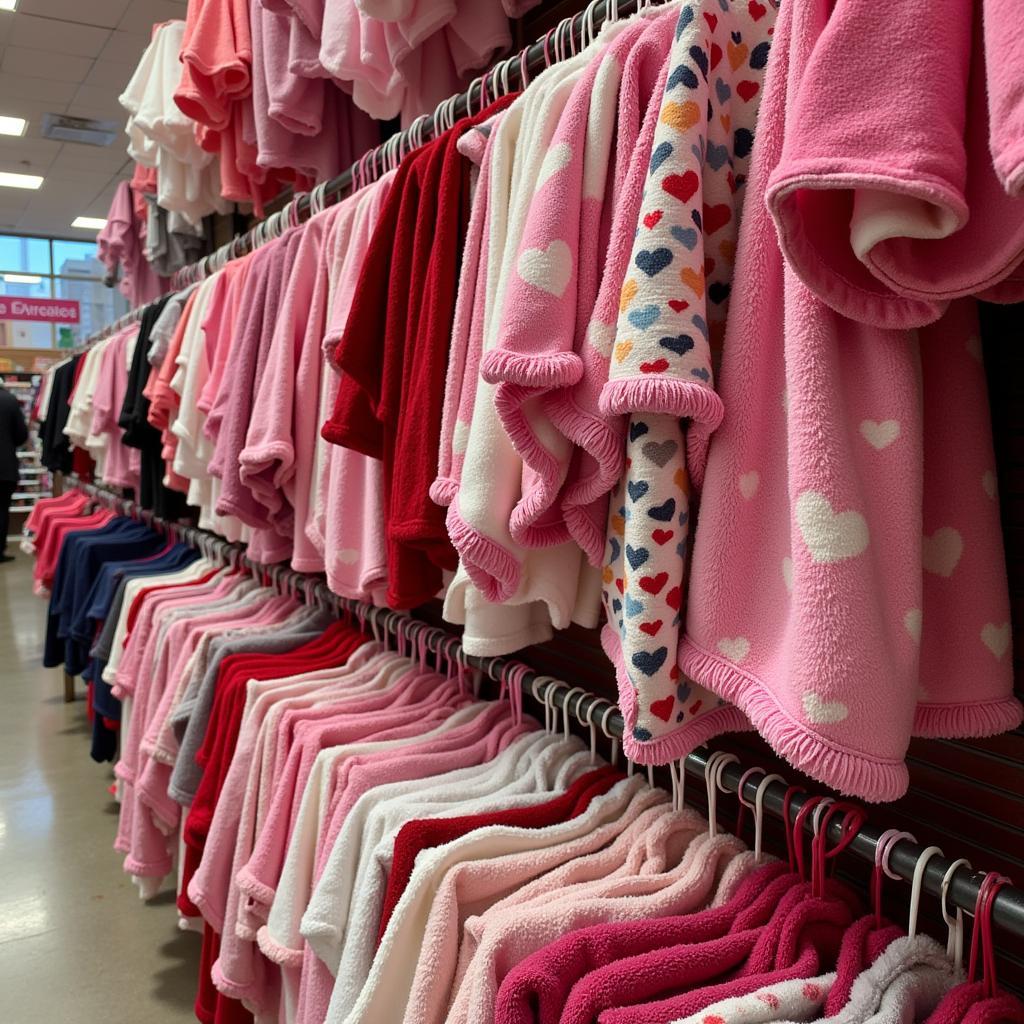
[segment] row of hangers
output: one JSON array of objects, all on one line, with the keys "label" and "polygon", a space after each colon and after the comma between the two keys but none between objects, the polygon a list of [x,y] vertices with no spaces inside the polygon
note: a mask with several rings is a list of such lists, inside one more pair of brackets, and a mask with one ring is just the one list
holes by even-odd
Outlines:
[{"label": "row of hangers", "polygon": [[[524,663],[507,658],[479,658],[466,655],[457,636],[447,630],[399,612],[340,597],[329,590],[323,580],[293,570],[285,565],[268,566],[250,560],[242,547],[197,527],[165,521],[112,491],[74,479],[70,481],[96,500],[142,521],[238,571],[247,571],[266,586],[338,615],[351,616],[380,643],[387,644],[392,637],[398,654],[415,658],[425,670],[429,665],[479,696],[483,676],[499,684],[498,699],[509,699],[514,714],[521,718],[526,693],[544,710],[543,726],[553,732],[560,725],[568,737],[573,720],[588,738],[592,757],[596,757],[599,735],[610,745],[610,762],[616,766],[621,755],[622,717],[616,704],[579,686],[536,671]],[[921,849],[912,833],[892,828],[874,836],[866,827],[867,813],[861,806],[825,795],[809,795],[803,786],[791,786],[784,777],[756,766],[743,769],[735,753],[699,751],[667,766],[673,806],[681,810],[685,802],[687,774],[702,778],[707,789],[709,828],[717,833],[718,793],[737,793],[741,818],[746,808],[755,815],[753,851],[759,863],[763,856],[763,822],[769,799],[784,821],[795,823],[786,833],[790,861],[803,867],[800,837],[810,814],[813,835],[838,839],[835,853],[847,849],[873,860],[872,900],[879,918],[882,877],[911,881],[911,918],[915,928],[921,891],[926,885],[929,862],[945,856],[938,846]],[[990,932],[993,919],[1024,936],[1024,893],[1011,887],[1009,879],[992,871],[977,880],[966,857],[947,862],[937,887],[932,879],[930,888],[940,899],[943,917],[950,929],[950,953],[963,950],[963,911],[983,914]],[[912,867],[897,872],[891,864],[894,852],[900,844],[915,851]],[[638,766],[626,758],[626,773],[632,777]],[[656,784],[654,766],[647,766],[648,783]],[[972,881],[969,889],[963,885],[965,874]]]}]

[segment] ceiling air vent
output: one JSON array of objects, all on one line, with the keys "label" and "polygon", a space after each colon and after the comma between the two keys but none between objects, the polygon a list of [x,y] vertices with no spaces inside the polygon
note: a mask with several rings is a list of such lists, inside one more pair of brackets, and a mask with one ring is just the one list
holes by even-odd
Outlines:
[{"label": "ceiling air vent", "polygon": [[41,135],[46,138],[63,142],[71,142],[97,146],[109,146],[121,132],[121,126],[116,122],[74,117],[60,114],[48,113],[43,116]]}]

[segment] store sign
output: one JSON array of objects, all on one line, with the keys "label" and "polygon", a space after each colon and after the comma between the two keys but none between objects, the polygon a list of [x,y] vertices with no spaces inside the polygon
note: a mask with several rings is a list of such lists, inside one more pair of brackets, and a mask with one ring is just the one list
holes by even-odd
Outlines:
[{"label": "store sign", "polygon": [[8,296],[0,296],[0,320],[54,323],[78,323],[80,319],[80,304],[78,300],[53,299],[39,299]]}]

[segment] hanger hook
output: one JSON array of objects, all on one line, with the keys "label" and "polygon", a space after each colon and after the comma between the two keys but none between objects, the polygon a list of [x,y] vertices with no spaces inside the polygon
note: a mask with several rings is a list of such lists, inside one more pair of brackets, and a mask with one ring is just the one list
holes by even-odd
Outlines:
[{"label": "hanger hook", "polygon": [[964,931],[962,910],[957,906],[953,915],[949,913],[947,900],[949,887],[956,872],[961,867],[966,867],[970,870],[972,864],[965,858],[961,858],[952,862],[947,869],[942,880],[940,888],[940,904],[942,915],[948,929],[947,946],[947,954],[953,962],[958,973],[962,968]]},{"label": "hanger hook", "polygon": [[936,856],[945,856],[938,846],[929,846],[922,851],[915,866],[912,881],[908,925],[908,935],[911,939],[916,935],[922,886],[924,877],[929,861]]}]

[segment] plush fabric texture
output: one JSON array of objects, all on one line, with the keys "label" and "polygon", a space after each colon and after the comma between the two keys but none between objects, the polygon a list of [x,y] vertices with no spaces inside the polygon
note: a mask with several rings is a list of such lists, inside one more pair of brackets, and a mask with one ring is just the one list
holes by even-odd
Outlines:
[{"label": "plush fabric texture", "polygon": [[[989,21],[988,40],[995,34],[1016,36],[990,4],[906,5],[885,21],[884,42],[867,44],[880,9],[864,0],[852,0],[809,11],[800,35],[815,42],[798,64],[787,100],[788,116],[783,149],[771,174],[766,198],[779,230],[781,248],[797,274],[818,297],[844,315],[883,328],[915,327],[936,320],[956,296],[975,295],[1000,301],[1020,301],[1024,284],[1024,209],[1004,188],[993,167],[985,85],[992,84],[992,103],[1006,120],[994,127],[995,139],[1006,139],[1018,124],[1001,75],[1019,74],[1018,42],[1006,41],[987,54],[982,15]],[[897,74],[895,55],[912,51],[920,57],[914,67]]]},{"label": "plush fabric texture", "polygon": [[[737,706],[781,755],[832,788],[870,800],[893,800],[907,789],[904,757],[911,734],[952,737],[998,733],[1021,722],[1021,707],[1012,696],[1007,597],[992,475],[994,465],[983,367],[978,356],[976,310],[967,299],[953,305],[940,323],[913,334],[847,320],[811,292],[783,256],[764,201],[769,177],[780,162],[790,126],[793,93],[831,38],[809,7],[782,8],[776,29],[743,219],[719,391],[727,412],[711,444],[693,553],[685,637],[678,653],[681,672]],[[954,676],[938,666],[958,665]]]},{"label": "plush fabric texture", "polygon": [[[607,849],[549,874],[478,915],[466,919],[448,1022],[493,1021],[498,988],[510,970],[527,956],[570,931],[600,923],[647,919],[698,910],[722,902],[723,892],[731,894],[754,865],[752,855],[739,852],[740,844],[731,836],[708,837],[706,822],[693,812],[671,813],[661,809],[652,820],[644,821],[642,835],[626,832]],[[680,849],[686,851],[674,863]]]},{"label": "plush fabric texture", "polygon": [[724,410],[713,386],[725,328],[740,215],[775,14],[773,5],[686,3],[679,11],[659,101],[648,110],[640,150],[627,178],[630,232],[608,258],[617,260],[617,274],[606,272],[591,332],[607,346],[611,370],[601,396],[602,408],[610,415],[630,414],[624,440],[625,464],[612,495],[607,523],[603,597],[607,620],[601,642],[616,667],[620,702],[626,721],[625,750],[640,763],[660,763],[684,755],[717,733],[750,727],[745,718],[704,687],[682,678],[674,659],[685,616],[692,511],[703,479],[708,441]]},{"label": "plush fabric texture", "polygon": [[[518,829],[499,826],[480,829],[448,845],[432,850],[418,863],[375,956],[368,976],[365,980],[339,973],[326,1020],[332,1022],[382,1019],[377,1014],[403,1013],[420,973],[416,966],[426,935],[427,915],[433,913],[440,886],[447,895],[454,895],[460,869],[478,862],[498,864],[486,858],[501,857],[501,868],[489,876],[507,891],[517,884],[580,854],[599,848],[625,827],[628,819],[664,797],[640,784],[639,777],[619,783],[604,796],[595,798],[582,815],[546,829]],[[448,955],[444,949],[429,947],[442,958],[434,964],[437,971],[454,971],[457,950]]]}]

